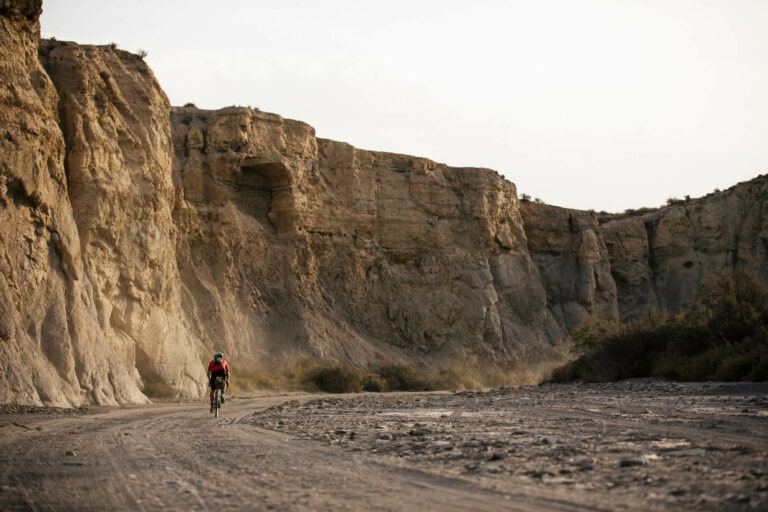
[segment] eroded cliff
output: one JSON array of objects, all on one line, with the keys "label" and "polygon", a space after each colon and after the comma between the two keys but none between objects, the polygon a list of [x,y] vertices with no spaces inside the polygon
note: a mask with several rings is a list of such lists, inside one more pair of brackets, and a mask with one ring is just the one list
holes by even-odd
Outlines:
[{"label": "eroded cliff", "polygon": [[57,405],[136,403],[147,400],[142,390],[159,389],[190,397],[200,396],[204,385],[204,361],[213,349],[225,351],[241,374],[303,354],[365,368],[391,361],[432,367],[454,361],[484,365],[539,358],[568,343],[568,332],[589,314],[632,320],[654,309],[677,310],[696,297],[700,286],[717,273],[746,267],[768,281],[765,176],[717,194],[634,216],[605,216],[518,200],[515,186],[492,170],[450,167],[423,158],[361,150],[344,143],[317,138],[311,126],[252,109],[233,107],[209,112],[190,106],[173,108],[141,57],[117,49],[39,40],[40,1],[0,2],[0,73],[3,85],[0,103],[0,402]]},{"label": "eroded cliff", "polygon": [[618,292],[612,273],[612,264],[597,217],[589,212],[566,209],[554,206],[526,201],[522,203],[522,214],[525,224],[530,253],[538,268],[547,293],[549,307],[560,325],[569,330],[576,326],[588,315],[596,313],[610,319],[619,318]]},{"label": "eroded cliff", "polygon": [[105,336],[94,302],[93,285],[86,270],[87,262],[82,253],[77,223],[70,199],[70,184],[65,169],[65,142],[59,123],[57,108],[59,97],[48,75],[38,60],[40,2],[3,2],[0,12],[0,45],[3,49],[0,70],[3,85],[0,124],[2,131],[0,142],[0,238],[2,245],[0,284],[0,401],[35,404],[74,405],[90,401],[103,403],[138,402],[146,400],[139,390],[140,379],[130,353],[118,341]]},{"label": "eroded cliff", "polygon": [[453,168],[421,158],[359,150],[347,144],[316,138],[310,126],[246,108],[207,111],[184,106],[171,112],[175,152],[174,177],[179,188],[176,214],[179,231],[178,259],[187,302],[204,339],[223,342],[238,358],[266,358],[296,350],[364,367],[387,360],[436,361],[454,358],[478,357],[490,362],[563,341],[564,334],[547,310],[545,293],[528,253],[514,186],[491,170]]},{"label": "eroded cliff", "polygon": [[764,175],[702,198],[677,201],[667,207],[643,214],[605,222],[601,228],[610,257],[612,273],[617,286],[619,306],[623,320],[635,319],[653,310],[667,310],[675,312],[696,299],[701,287],[720,274],[742,269],[753,273],[764,282],[768,282],[768,176]]},{"label": "eroded cliff", "polygon": [[678,312],[688,304],[698,299],[700,289],[721,275],[744,269],[768,283],[768,176],[760,176],[752,180],[702,198],[671,201],[671,205],[641,213],[614,215],[565,209],[537,203],[522,202],[522,211],[531,252],[547,288],[549,303],[556,317],[570,330],[587,314],[597,313],[605,317],[631,321],[655,311]]},{"label": "eroded cliff", "polygon": [[112,47],[84,46],[45,40],[40,47],[40,59],[59,92],[59,114],[66,147],[65,167],[67,175],[68,194],[79,236],[84,276],[103,336],[115,344],[129,366],[135,366],[143,381],[166,383],[186,394],[196,395],[204,378],[201,366],[199,340],[188,332],[181,309],[181,291],[175,253],[176,232],[172,213],[176,197],[170,171],[173,153],[168,118],[170,111],[169,103],[150,70],[140,57]]}]

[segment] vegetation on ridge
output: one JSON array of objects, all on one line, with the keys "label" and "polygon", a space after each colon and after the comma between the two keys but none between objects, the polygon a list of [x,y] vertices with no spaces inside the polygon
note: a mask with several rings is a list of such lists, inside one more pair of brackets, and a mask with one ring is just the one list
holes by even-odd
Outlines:
[{"label": "vegetation on ridge", "polygon": [[633,378],[661,378],[683,381],[768,381],[768,290],[753,274],[738,272],[731,276],[721,277],[702,289],[700,301],[676,316],[662,311],[630,324],[622,324],[597,317],[588,318],[572,333],[576,348],[581,355],[578,359],[558,369],[553,373],[552,380],[560,382],[577,380],[602,382]]}]

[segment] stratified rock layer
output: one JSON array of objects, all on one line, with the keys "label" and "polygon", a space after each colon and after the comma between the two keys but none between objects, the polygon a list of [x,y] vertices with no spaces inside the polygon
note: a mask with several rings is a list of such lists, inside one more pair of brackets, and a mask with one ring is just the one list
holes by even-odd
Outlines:
[{"label": "stratified rock layer", "polygon": [[630,320],[656,309],[680,310],[715,275],[745,267],[768,281],[766,213],[768,178],[762,177],[720,193],[635,216],[604,215],[518,201],[515,186],[490,169],[453,168],[423,158],[360,150],[347,144],[317,138],[311,126],[243,107],[209,111],[190,107],[172,108],[143,59],[118,49],[39,40],[40,0],[0,1],[0,251],[0,403],[61,405],[138,403],[147,400],[142,390],[197,398],[205,388],[205,362],[212,350],[223,350],[241,375],[301,354],[366,368],[393,361],[432,367],[454,361],[489,365],[544,357],[568,340],[568,331],[590,314]]},{"label": "stratified rock layer", "polygon": [[171,112],[175,151],[174,178],[178,186],[176,217],[179,231],[178,258],[187,312],[192,312],[202,338],[211,344],[221,343],[240,360],[299,351],[364,367],[390,360],[440,360],[470,357],[496,361],[561,342],[565,336],[546,308],[546,295],[528,252],[514,186],[490,170],[452,168],[421,158],[359,150],[342,143],[315,138],[311,126],[242,107],[210,112],[186,106]]},{"label": "stratified rock layer", "polygon": [[10,8],[4,2],[0,11],[0,45],[3,49],[0,70],[3,86],[0,104],[0,236],[2,251],[0,258],[0,403],[72,405],[93,401],[101,403],[138,402],[146,400],[139,390],[140,380],[130,353],[101,329],[94,301],[93,286],[86,269],[64,164],[65,144],[57,114],[58,94],[38,59],[40,2],[15,2]]},{"label": "stratified rock layer", "polygon": [[596,217],[588,212],[565,209],[540,203],[522,202],[522,213],[528,237],[528,246],[546,287],[549,307],[561,325],[568,329],[575,327],[589,314],[597,313],[611,319],[617,318],[619,313],[616,284],[611,274],[611,261]]},{"label": "stratified rock layer", "polygon": [[768,176],[762,176],[703,198],[680,201],[664,208],[641,215],[609,221],[601,226],[611,261],[613,275],[617,285],[619,306],[623,319],[629,320],[643,316],[653,309],[677,311],[696,298],[702,286],[721,274],[740,269],[752,272],[764,282],[768,282]]}]

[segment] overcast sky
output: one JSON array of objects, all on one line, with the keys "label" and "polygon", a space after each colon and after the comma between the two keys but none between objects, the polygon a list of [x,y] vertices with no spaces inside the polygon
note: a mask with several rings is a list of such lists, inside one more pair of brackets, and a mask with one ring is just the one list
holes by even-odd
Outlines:
[{"label": "overcast sky", "polygon": [[768,0],[391,0],[385,1],[339,0],[43,0],[42,36],[93,44],[117,43],[121,49],[149,52],[146,59],[174,106],[192,102],[203,109],[234,105],[252,106],[311,124],[321,137],[348,142],[359,148],[423,156],[449,165],[493,168],[518,185],[518,192],[565,207],[614,211],[664,204],[669,197],[700,196],[768,172]]}]

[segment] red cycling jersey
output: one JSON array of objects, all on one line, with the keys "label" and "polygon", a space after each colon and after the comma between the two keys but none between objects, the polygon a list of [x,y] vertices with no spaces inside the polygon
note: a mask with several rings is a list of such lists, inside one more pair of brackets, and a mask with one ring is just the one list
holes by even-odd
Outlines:
[{"label": "red cycling jersey", "polygon": [[227,361],[223,360],[219,363],[214,360],[210,360],[208,367],[209,374],[214,374],[218,372],[219,373],[223,372],[225,376],[229,376],[229,367]]}]

